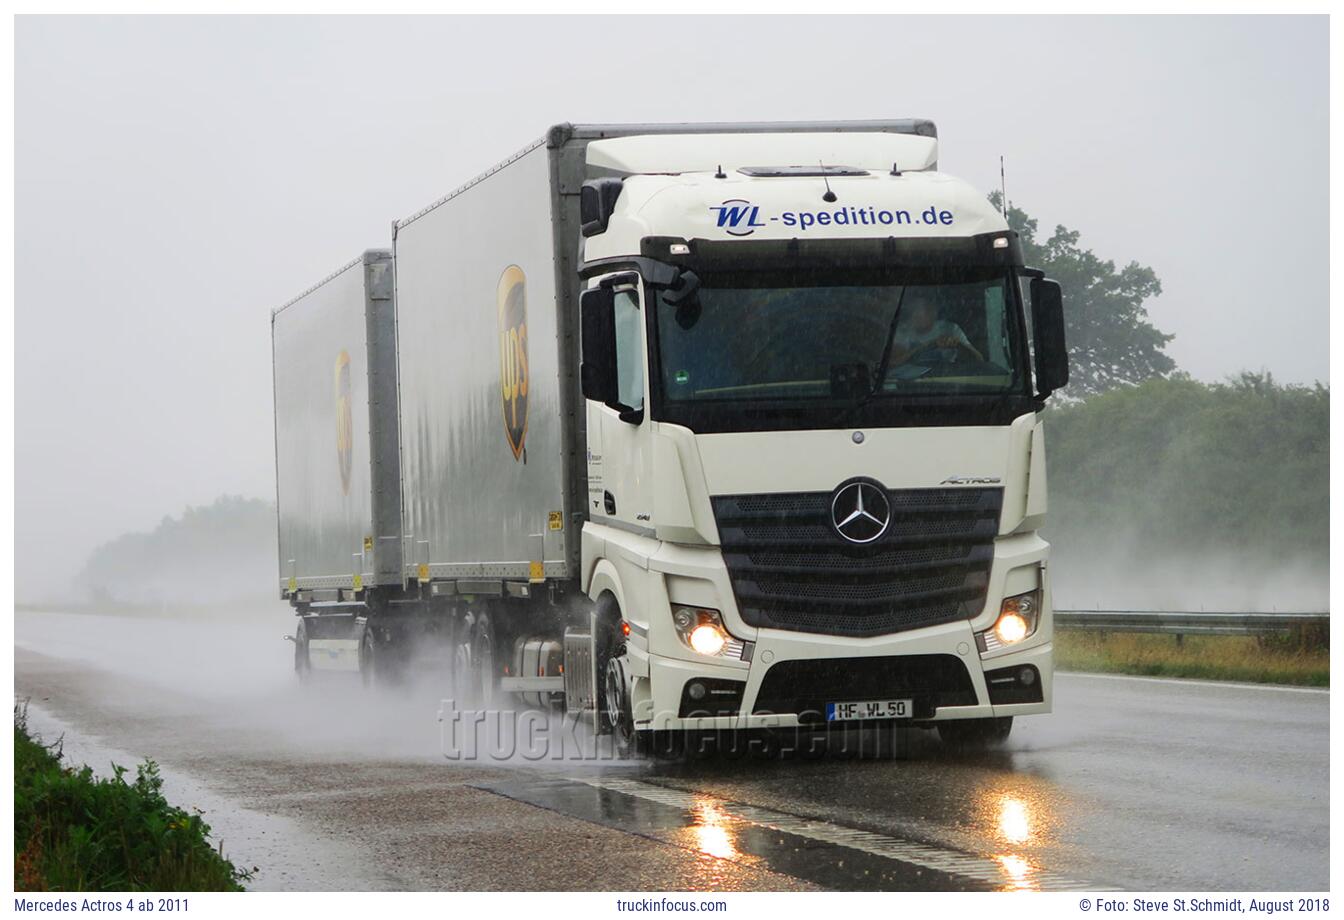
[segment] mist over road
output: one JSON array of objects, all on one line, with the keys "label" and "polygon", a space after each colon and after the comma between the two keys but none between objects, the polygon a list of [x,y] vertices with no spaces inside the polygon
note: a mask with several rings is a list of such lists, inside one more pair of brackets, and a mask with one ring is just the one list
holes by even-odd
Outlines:
[{"label": "mist over road", "polygon": [[1055,714],[1020,720],[1004,750],[977,754],[944,752],[932,733],[919,732],[908,760],[715,760],[687,763],[449,760],[441,754],[438,688],[422,684],[391,695],[367,694],[352,674],[300,688],[290,672],[291,646],[281,639],[293,620],[278,606],[229,619],[192,620],[20,612],[15,616],[16,698],[31,700],[31,724],[51,740],[64,732],[70,757],[101,768],[150,756],[164,766],[168,794],[201,807],[237,864],[260,866],[255,888],[708,890],[1074,888],[1317,890],[1328,887],[1328,691],[1079,675],[1057,677]]}]

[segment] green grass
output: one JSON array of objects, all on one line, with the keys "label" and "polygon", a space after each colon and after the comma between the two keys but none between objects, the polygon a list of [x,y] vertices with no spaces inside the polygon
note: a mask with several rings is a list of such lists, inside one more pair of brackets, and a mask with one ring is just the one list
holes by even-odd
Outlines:
[{"label": "green grass", "polygon": [[1186,636],[1179,645],[1174,636],[1127,633],[1107,633],[1061,630],[1055,636],[1056,667],[1061,670],[1122,673],[1140,675],[1300,685],[1325,687],[1329,685],[1329,648],[1318,643],[1302,647],[1290,641],[1243,636]]},{"label": "green grass", "polygon": [[89,767],[72,768],[63,764],[59,742],[48,746],[28,732],[25,707],[15,707],[15,889],[21,891],[237,891],[252,877],[249,871],[237,869],[209,840],[210,828],[199,816],[176,807],[164,800],[157,766],[150,760],[138,767],[133,782],[126,779],[127,769],[113,765],[113,777],[96,778]]}]

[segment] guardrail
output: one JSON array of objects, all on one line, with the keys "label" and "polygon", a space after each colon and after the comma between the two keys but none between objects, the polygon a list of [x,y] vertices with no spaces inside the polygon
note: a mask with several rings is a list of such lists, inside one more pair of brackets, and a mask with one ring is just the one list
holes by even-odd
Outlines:
[{"label": "guardrail", "polygon": [[1054,618],[1055,627],[1096,632],[1126,632],[1176,635],[1178,643],[1184,635],[1290,635],[1299,643],[1328,641],[1329,612],[1270,612],[1111,610],[1055,610]]}]

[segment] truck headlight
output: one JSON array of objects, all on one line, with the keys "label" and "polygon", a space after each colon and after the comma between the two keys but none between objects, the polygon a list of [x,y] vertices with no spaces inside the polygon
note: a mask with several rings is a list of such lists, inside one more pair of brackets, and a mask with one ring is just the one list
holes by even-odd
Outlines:
[{"label": "truck headlight", "polygon": [[739,659],[743,657],[744,643],[731,635],[723,625],[721,613],[714,609],[673,604],[671,609],[674,627],[681,642],[687,647],[699,654],[709,657],[725,657]]},{"label": "truck headlight", "polygon": [[701,624],[692,631],[688,642],[694,650],[704,655],[715,656],[721,652],[726,642],[726,636],[724,632],[719,626],[712,624]]},{"label": "truck headlight", "polygon": [[985,652],[1017,644],[1034,634],[1038,625],[1040,604],[1039,591],[1033,591],[1003,599],[999,616],[991,629],[977,635],[980,651]]}]

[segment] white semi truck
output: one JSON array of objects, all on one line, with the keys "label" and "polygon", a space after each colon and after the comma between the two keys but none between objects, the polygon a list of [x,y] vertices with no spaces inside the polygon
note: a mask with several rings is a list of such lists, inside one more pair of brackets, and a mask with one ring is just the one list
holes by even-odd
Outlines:
[{"label": "white semi truck", "polygon": [[694,731],[816,731],[857,724],[935,726],[946,740],[988,742],[1006,737],[1014,717],[1051,710],[1052,634],[1048,545],[1038,535],[1047,507],[1041,408],[1068,377],[1059,286],[1023,264],[1019,239],[980,192],[937,170],[937,133],[929,120],[868,122],[555,126],[539,141],[394,227],[391,250],[371,251],[272,315],[281,593],[296,611],[295,669],[357,668],[371,684],[396,679],[421,651],[451,673],[457,699],[472,707],[564,706],[632,750]]}]

